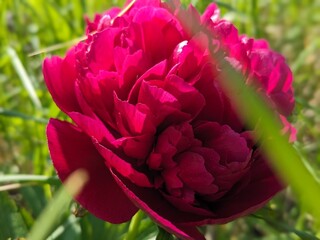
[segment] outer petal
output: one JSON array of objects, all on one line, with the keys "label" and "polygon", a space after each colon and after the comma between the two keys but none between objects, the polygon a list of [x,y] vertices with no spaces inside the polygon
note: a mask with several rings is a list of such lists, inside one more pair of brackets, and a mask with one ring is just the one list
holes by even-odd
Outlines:
[{"label": "outer petal", "polygon": [[116,223],[121,223],[129,220],[136,213],[137,209],[128,199],[116,183],[109,171],[104,164],[104,160],[99,154],[93,145],[91,139],[76,128],[72,124],[53,119],[51,119],[47,128],[48,145],[53,163],[61,180],[63,181],[74,171],[80,168],[85,169],[89,174],[89,181],[77,198],[77,201],[85,208],[97,217],[109,222]]},{"label": "outer petal", "polygon": [[60,109],[67,113],[73,111],[81,111],[75,95],[74,90],[75,79],[76,81],[75,52],[73,47],[67,54],[66,58],[62,59],[58,57],[54,57],[45,59],[43,65],[43,73],[46,84],[49,91],[53,99]]},{"label": "outer petal", "polygon": [[195,226],[183,226],[175,222],[171,219],[176,219],[179,221],[183,221],[187,219],[198,219],[197,215],[180,212],[177,212],[177,209],[165,201],[161,195],[157,190],[142,188],[138,187],[127,180],[123,178],[117,173],[110,170],[119,185],[133,202],[140,208],[144,211],[157,223],[165,229],[170,232],[174,234],[181,239],[188,240],[206,240],[198,231]]},{"label": "outer petal", "polygon": [[126,177],[135,184],[139,186],[148,187],[152,187],[152,185],[148,177],[144,173],[140,172],[133,167],[131,163],[123,159],[122,159],[110,150],[106,148],[97,142],[95,142],[95,146],[102,156],[104,157],[106,165],[117,170],[125,177]]}]

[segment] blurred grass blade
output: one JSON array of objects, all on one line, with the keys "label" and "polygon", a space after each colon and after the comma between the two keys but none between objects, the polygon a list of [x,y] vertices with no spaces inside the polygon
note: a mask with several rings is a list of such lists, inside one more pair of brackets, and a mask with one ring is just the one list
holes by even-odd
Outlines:
[{"label": "blurred grass blade", "polygon": [[[282,130],[282,126],[278,119],[275,117],[274,113],[258,94],[253,87],[246,85],[246,77],[235,69],[225,58],[225,52],[221,49],[216,49],[212,46],[209,46],[209,53],[213,63],[213,66],[217,66],[217,69],[221,69],[220,74],[217,78],[225,93],[231,100],[237,113],[243,121],[248,125],[250,129],[256,129],[258,122],[260,127],[255,131],[255,137],[257,142],[262,143],[260,147],[266,156],[273,168],[283,181],[290,185],[298,198],[317,219],[320,220],[320,206],[319,202],[320,196],[320,185],[315,176],[311,173],[294,148],[288,141],[288,137],[281,134]],[[215,39],[211,32],[196,19],[191,19],[180,14],[180,21],[187,32],[193,34],[199,32],[207,33],[209,39]],[[208,48],[200,42],[198,47],[204,50]],[[176,11],[173,7],[170,11]]]},{"label": "blurred grass blade", "polygon": [[8,56],[9,55],[14,68],[15,68],[16,73],[18,74],[21,80],[23,85],[27,91],[29,95],[30,98],[35,106],[36,107],[39,109],[41,108],[41,104],[39,99],[32,84],[31,80],[28,75],[15,50],[9,47],[7,49]]},{"label": "blurred grass blade", "polygon": [[70,203],[72,197],[78,194],[88,180],[88,176],[86,172],[80,169],[71,174],[65,183],[65,187],[60,188],[57,192],[55,196],[52,200],[47,206],[42,213],[33,226],[27,238],[29,240],[44,240],[48,236],[59,219]]},{"label": "blurred grass blade", "polygon": [[37,182],[46,183],[50,184],[60,182],[57,177],[53,177],[41,175],[35,175],[21,174],[17,174],[15,175],[0,175],[0,184],[3,183],[7,183],[11,182],[15,183],[30,182]]},{"label": "blurred grass blade", "polygon": [[131,220],[129,227],[128,233],[126,235],[125,240],[135,240],[139,232],[139,228],[142,220],[144,216],[144,214],[140,209],[133,217]]},{"label": "blurred grass blade", "polygon": [[20,188],[21,186],[21,184],[19,183],[13,183],[15,184],[0,185],[0,192],[5,191],[7,191]]},{"label": "blurred grass blade", "polygon": [[29,54],[28,53],[28,57],[32,57],[43,53],[46,53],[54,51],[65,48],[67,48],[78,43],[78,42],[86,40],[87,37],[86,36],[82,36],[82,37],[77,38],[69,41],[53,45],[46,48],[41,49],[36,51]]},{"label": "blurred grass blade", "polygon": [[46,240],[54,240],[58,238],[69,228],[73,225],[79,221],[79,218],[77,218],[73,215],[70,215],[66,222],[62,225],[61,225],[49,236],[48,236]]},{"label": "blurred grass blade", "polygon": [[289,233],[293,233],[302,239],[307,240],[319,240],[319,238],[308,233],[303,231],[298,230],[290,226],[285,223],[280,222],[274,218],[270,217],[270,210],[266,209],[263,209],[259,210],[258,214],[252,214],[251,216],[262,220],[269,224],[272,227],[276,230],[280,232]]},{"label": "blurred grass blade", "polygon": [[43,118],[39,118],[34,116],[30,116],[20,112],[9,110],[4,109],[0,107],[0,115],[11,117],[14,117],[19,118],[24,120],[28,120],[45,124],[49,123],[48,122],[48,120]]},{"label": "blurred grass blade", "polygon": [[292,66],[292,70],[295,74],[306,62],[307,57],[312,53],[313,53],[318,49],[320,48],[320,39],[316,39],[313,41],[302,51],[301,52],[293,63]]},{"label": "blurred grass blade", "polygon": [[320,220],[320,207],[319,203],[320,195],[320,185],[315,176],[311,173],[294,148],[288,141],[286,136],[281,135],[281,126],[278,120],[275,118],[273,113],[257,93],[250,87],[245,84],[245,80],[243,76],[227,63],[219,57],[214,57],[214,59],[220,59],[220,66],[224,66],[220,79],[220,83],[224,86],[228,95],[232,100],[236,107],[236,110],[241,117],[253,128],[255,127],[257,122],[259,122],[259,131],[257,134],[262,137],[262,143],[261,147],[276,171],[283,180],[291,185],[294,191],[306,207],[313,213],[316,218]]}]

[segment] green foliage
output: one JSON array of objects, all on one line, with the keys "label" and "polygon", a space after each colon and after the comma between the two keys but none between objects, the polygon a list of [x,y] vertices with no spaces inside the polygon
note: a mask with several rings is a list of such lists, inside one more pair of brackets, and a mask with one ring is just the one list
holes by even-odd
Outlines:
[{"label": "green foliage", "polygon": [[159,227],[159,229],[158,227],[159,231],[157,235],[156,240],[172,240],[174,239],[172,235],[171,235],[163,229]]},{"label": "green foliage", "polygon": [[[124,1],[76,0],[0,0],[0,239],[26,237],[34,226],[43,210],[57,193],[59,185],[49,158],[45,135],[45,126],[49,117],[62,116],[49,95],[43,82],[41,67],[43,58],[52,54],[63,54],[72,43],[83,35],[85,25],[84,16],[93,17],[95,12],[102,12],[112,5],[122,5]],[[235,23],[240,32],[252,36],[268,39],[272,47],[286,56],[294,72],[295,80],[295,91],[297,102],[295,113],[292,119],[298,131],[298,140],[295,144],[296,149],[314,175],[319,176],[320,162],[320,92],[319,88],[320,66],[320,14],[320,0],[293,1],[281,0],[223,0],[215,2],[220,6],[222,15]],[[279,170],[285,178],[289,167],[296,171],[291,180],[294,186],[301,184],[302,194],[296,195],[292,194],[289,188],[271,201],[266,208],[258,212],[254,216],[243,218],[223,226],[211,226],[205,229],[208,238],[213,235],[215,239],[317,239],[320,235],[320,224],[315,210],[307,207],[312,201],[316,206],[318,201],[313,193],[319,191],[315,178],[308,173],[302,163],[291,162],[286,152],[282,152],[284,165]],[[66,204],[70,198],[66,197],[59,212],[59,216],[53,219],[56,223],[50,225],[51,230],[46,233],[47,239],[63,240],[68,239],[124,239],[134,222],[117,225],[106,223],[88,214],[78,219],[72,213],[73,205]],[[156,226],[147,216],[141,215],[135,231],[136,239],[170,239],[169,235],[163,230],[158,231]],[[192,3],[202,12],[211,1],[207,0],[182,0],[185,5]],[[47,48],[56,49],[52,52],[46,50],[41,54],[30,57],[29,55]]]},{"label": "green foliage", "polygon": [[8,237],[12,237],[16,238],[18,237],[25,236],[27,232],[27,228],[25,223],[21,212],[18,208],[16,204],[12,199],[12,198],[8,193],[4,192],[0,192],[0,207],[1,211],[0,220],[0,226],[6,226],[5,228],[1,228],[0,234],[0,238],[3,239],[7,239]]}]

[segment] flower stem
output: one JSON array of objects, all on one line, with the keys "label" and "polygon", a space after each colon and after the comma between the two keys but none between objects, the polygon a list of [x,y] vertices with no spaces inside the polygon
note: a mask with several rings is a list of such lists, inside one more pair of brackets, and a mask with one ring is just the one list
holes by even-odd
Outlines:
[{"label": "flower stem", "polygon": [[125,240],[134,240],[138,239],[135,237],[137,236],[141,221],[143,219],[144,215],[144,214],[140,209],[133,217],[130,223],[128,233],[126,235]]}]

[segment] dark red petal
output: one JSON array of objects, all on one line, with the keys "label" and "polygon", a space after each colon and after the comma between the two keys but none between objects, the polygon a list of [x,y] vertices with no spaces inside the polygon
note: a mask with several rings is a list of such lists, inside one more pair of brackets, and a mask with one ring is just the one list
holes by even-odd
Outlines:
[{"label": "dark red petal", "polygon": [[186,201],[186,200],[180,197],[175,197],[171,195],[164,193],[162,193],[164,197],[178,209],[182,211],[187,212],[194,214],[200,215],[204,217],[212,217],[212,219],[215,215],[213,212],[206,208],[203,208],[203,206],[200,206],[198,207],[195,205]]},{"label": "dark red petal", "polygon": [[133,184],[129,181],[122,177],[115,171],[111,171],[114,177],[120,186],[127,195],[138,207],[144,211],[158,224],[169,232],[174,234],[178,237],[185,240],[205,240],[205,239],[194,226],[190,226],[186,227],[174,221],[175,218],[178,222],[182,222],[198,219],[202,217],[196,215],[178,211],[175,207],[168,203],[163,197],[158,190],[153,189],[149,188],[142,188],[137,186]]},{"label": "dark red petal", "polygon": [[235,195],[230,194],[230,197],[225,196],[221,201],[222,202],[215,203],[211,205],[212,211],[217,214],[220,218],[221,222],[227,222],[231,220],[251,213],[260,208],[268,201],[278,192],[283,188],[279,181],[274,174],[267,165],[266,161],[261,158],[256,160],[251,166],[250,170],[247,175],[242,181],[247,182],[249,177],[249,183]]},{"label": "dark red petal", "polygon": [[193,152],[184,152],[177,157],[178,164],[179,168],[179,172],[178,175],[186,185],[196,192],[202,194],[209,194],[214,193],[218,191],[218,187],[213,184],[214,177],[209,173],[205,166],[205,160],[200,154]]},{"label": "dark red petal", "polygon": [[175,75],[171,75],[166,78],[165,83],[164,89],[174,96],[178,100],[181,105],[181,111],[191,114],[192,118],[196,117],[203,108],[204,107],[206,102],[204,97],[203,96],[197,89],[186,82],[181,78]]},{"label": "dark red petal", "polygon": [[99,218],[112,223],[121,223],[130,220],[137,210],[137,209],[124,194],[117,184],[104,163],[104,159],[99,154],[92,143],[91,139],[70,123],[57,120],[51,119],[48,125],[47,130],[48,143],[51,156],[54,165],[61,180],[63,181],[74,171],[81,168],[86,170],[89,175],[89,181],[81,192],[76,198],[79,203],[90,212]]},{"label": "dark red petal", "polygon": [[154,141],[154,135],[152,134],[147,134],[143,135],[130,137],[123,137],[116,140],[113,143],[115,147],[122,149],[123,152],[129,157],[145,161],[146,158],[149,154]]},{"label": "dark red petal", "polygon": [[235,188],[235,193],[230,192],[219,201],[214,202],[209,205],[209,209],[215,214],[215,218],[208,218],[204,220],[196,222],[189,222],[185,224],[191,226],[195,225],[214,224],[223,224],[231,221],[235,219],[252,213],[260,208],[268,202],[278,192],[284,188],[267,165],[266,161],[261,158],[256,160],[248,173],[241,181],[245,182],[242,187],[239,181],[239,186]]},{"label": "dark red petal", "polygon": [[246,139],[244,138],[238,133],[234,131],[227,125],[221,125],[217,123],[213,122],[208,122],[198,126],[195,130],[195,134],[197,138],[203,141],[204,146],[214,149],[220,156],[222,163],[227,166],[233,162],[244,163],[242,162],[247,162],[251,152],[247,145]]},{"label": "dark red petal", "polygon": [[66,58],[62,59],[58,57],[46,58],[43,63],[43,71],[44,79],[46,83],[48,89],[53,99],[59,108],[66,113],[73,111],[81,111],[75,95],[74,90],[74,86],[76,78],[75,55],[74,48],[70,49],[68,52]]},{"label": "dark red petal", "polygon": [[104,161],[106,165],[110,168],[116,169],[121,175],[129,179],[130,179],[130,181],[139,186],[146,187],[151,187],[152,185],[150,181],[146,175],[144,173],[140,172],[133,167],[132,164],[125,160],[121,158],[110,150],[106,148],[97,142],[94,143],[100,154],[104,157]]},{"label": "dark red petal", "polygon": [[215,121],[221,123],[224,119],[223,120],[224,111],[229,110],[225,108],[225,99],[223,96],[223,92],[220,88],[217,81],[215,79],[215,73],[213,72],[214,66],[211,64],[205,64],[202,68],[200,72],[197,77],[201,79],[195,83],[194,86],[203,96],[205,98],[206,104],[201,111],[197,117],[198,120]]}]

